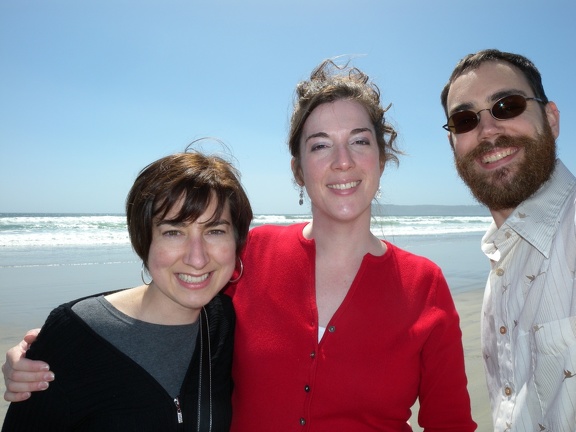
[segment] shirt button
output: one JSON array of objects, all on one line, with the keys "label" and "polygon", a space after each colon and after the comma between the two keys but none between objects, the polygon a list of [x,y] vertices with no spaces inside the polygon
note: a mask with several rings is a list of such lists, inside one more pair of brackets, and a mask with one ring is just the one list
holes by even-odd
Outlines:
[{"label": "shirt button", "polygon": [[306,424],[306,420],[304,418],[300,418],[300,425],[304,426]]},{"label": "shirt button", "polygon": [[310,391],[310,387],[309,385],[305,385],[304,390],[306,391],[304,392],[308,392]]},{"label": "shirt button", "polygon": [[329,332],[334,333],[335,331],[335,326],[329,326],[328,329]]},{"label": "shirt button", "polygon": [[512,389],[509,387],[505,387],[504,390],[504,392],[506,396],[510,396],[512,393]]},{"label": "shirt button", "polygon": [[499,330],[502,335],[506,334],[507,332],[507,328],[505,326],[501,326]]},{"label": "shirt button", "polygon": [[504,269],[500,268],[499,267],[496,271],[496,275],[498,276],[502,276],[504,273]]}]

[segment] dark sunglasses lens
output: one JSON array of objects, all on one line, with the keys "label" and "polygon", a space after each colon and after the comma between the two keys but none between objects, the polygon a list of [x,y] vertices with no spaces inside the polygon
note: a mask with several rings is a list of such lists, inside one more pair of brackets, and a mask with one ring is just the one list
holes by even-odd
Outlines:
[{"label": "dark sunglasses lens", "polygon": [[476,127],[478,123],[478,118],[476,114],[472,111],[461,111],[453,114],[449,119],[448,123],[448,127],[455,133],[464,133],[470,131]]},{"label": "dark sunglasses lens", "polygon": [[503,98],[496,102],[492,109],[492,113],[495,118],[502,120],[510,119],[516,117],[520,115],[525,111],[527,104],[526,99],[522,96],[516,95],[512,95]]}]

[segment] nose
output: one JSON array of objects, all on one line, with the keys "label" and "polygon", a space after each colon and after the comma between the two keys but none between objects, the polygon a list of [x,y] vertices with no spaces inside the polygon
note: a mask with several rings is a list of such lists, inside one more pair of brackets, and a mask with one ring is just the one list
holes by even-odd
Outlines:
[{"label": "nose", "polygon": [[337,145],[333,148],[335,148],[335,153],[333,165],[333,169],[344,170],[348,170],[354,166],[354,161],[352,156],[351,151],[347,143],[343,145]]},{"label": "nose", "polygon": [[486,140],[490,140],[493,136],[501,134],[501,129],[504,125],[503,122],[498,120],[494,118],[490,110],[491,109],[485,109],[478,111],[477,116],[479,117],[477,131],[480,141]]},{"label": "nose", "polygon": [[209,257],[206,245],[204,240],[201,235],[196,235],[190,237],[186,243],[186,247],[183,256],[183,261],[184,263],[193,267],[196,269],[200,269],[204,268],[209,261]]}]

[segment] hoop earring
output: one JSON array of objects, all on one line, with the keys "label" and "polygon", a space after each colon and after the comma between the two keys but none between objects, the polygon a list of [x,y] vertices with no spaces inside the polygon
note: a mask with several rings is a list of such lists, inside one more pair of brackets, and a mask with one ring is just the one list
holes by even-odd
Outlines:
[{"label": "hoop earring", "polygon": [[234,279],[232,279],[228,282],[230,283],[234,283],[238,282],[241,278],[243,274],[244,267],[241,258],[238,257],[238,261],[240,262],[240,272],[239,276]]},{"label": "hoop earring", "polygon": [[303,186],[300,186],[299,199],[299,205],[302,206],[304,201],[304,190]]},{"label": "hoop earring", "polygon": [[150,276],[143,262],[142,264],[141,273],[141,278],[142,282],[146,285],[150,285],[152,283],[153,279],[151,277],[149,282],[148,282],[145,281],[145,274],[148,274],[148,276]]}]

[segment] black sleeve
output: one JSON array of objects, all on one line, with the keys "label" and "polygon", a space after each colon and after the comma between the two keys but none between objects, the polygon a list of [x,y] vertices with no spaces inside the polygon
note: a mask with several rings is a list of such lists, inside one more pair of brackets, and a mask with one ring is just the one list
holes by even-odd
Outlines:
[{"label": "black sleeve", "polygon": [[[57,379],[47,390],[39,392],[33,392],[31,398],[23,402],[11,403],[7,412],[3,425],[2,432],[69,431],[69,402]],[[27,357],[33,359],[41,359],[48,362],[58,377],[58,371],[71,367],[60,361],[61,357],[56,351],[60,349],[61,344],[68,339],[66,332],[60,331],[70,323],[63,310],[62,306],[51,312],[36,340],[27,353]]]}]

